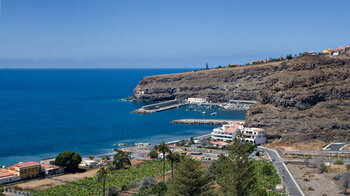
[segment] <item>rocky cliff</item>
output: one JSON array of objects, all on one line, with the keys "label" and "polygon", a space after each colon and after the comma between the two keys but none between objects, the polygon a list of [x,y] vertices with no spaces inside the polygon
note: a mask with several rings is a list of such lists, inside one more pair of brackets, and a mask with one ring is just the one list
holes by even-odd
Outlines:
[{"label": "rocky cliff", "polygon": [[134,100],[157,101],[177,98],[200,97],[206,97],[213,101],[226,101],[233,99],[255,100],[259,103],[251,108],[247,115],[247,125],[265,128],[269,138],[281,138],[285,140],[296,140],[319,139],[328,140],[339,139],[343,140],[350,135],[350,61],[348,57],[334,58],[323,56],[304,56],[285,62],[278,62],[260,65],[199,71],[174,74],[145,77],[134,90]]}]

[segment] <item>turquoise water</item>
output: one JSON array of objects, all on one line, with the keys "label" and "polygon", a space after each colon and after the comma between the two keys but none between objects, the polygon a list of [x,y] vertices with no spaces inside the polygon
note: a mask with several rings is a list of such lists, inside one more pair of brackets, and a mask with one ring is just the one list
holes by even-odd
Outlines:
[{"label": "turquoise water", "polygon": [[198,125],[188,125],[170,124],[171,120],[186,118],[208,118],[245,119],[245,111],[226,111],[218,110],[218,116],[209,116],[210,111],[203,115],[200,109],[186,111],[186,107],[145,115],[130,113],[142,104],[121,100],[133,94],[132,90],[144,76],[171,73],[179,73],[187,70],[179,69],[112,69],[110,70],[0,70],[0,165],[7,165],[21,161],[38,161],[42,158],[52,157],[63,151],[70,150],[78,152],[85,156],[112,151],[115,143],[122,143],[147,142],[156,143],[163,140],[171,141],[209,133],[214,126]]}]

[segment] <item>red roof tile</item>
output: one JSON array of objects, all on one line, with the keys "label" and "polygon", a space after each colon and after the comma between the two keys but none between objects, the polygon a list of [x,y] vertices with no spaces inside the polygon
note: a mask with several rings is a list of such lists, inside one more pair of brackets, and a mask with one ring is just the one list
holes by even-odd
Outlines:
[{"label": "red roof tile", "polygon": [[14,176],[14,174],[10,172],[5,172],[7,173],[0,173],[0,178],[11,177],[9,176]]},{"label": "red roof tile", "polygon": [[232,133],[236,132],[236,131],[239,126],[240,125],[235,123],[224,131],[227,133]]},{"label": "red roof tile", "polygon": [[58,166],[47,164],[40,164],[41,168],[47,169],[48,168],[60,168]]},{"label": "red roof tile", "polygon": [[31,162],[23,162],[25,163],[21,162],[16,164],[9,167],[9,168],[22,167],[32,166],[37,165],[41,165],[39,163],[34,161],[29,161]]},{"label": "red roof tile", "polygon": [[231,144],[226,142],[220,141],[211,141],[211,144],[222,146],[230,145]]}]

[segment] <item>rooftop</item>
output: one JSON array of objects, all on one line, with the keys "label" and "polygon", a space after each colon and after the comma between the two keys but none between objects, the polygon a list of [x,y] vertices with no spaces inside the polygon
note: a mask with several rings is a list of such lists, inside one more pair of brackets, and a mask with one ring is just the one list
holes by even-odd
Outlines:
[{"label": "rooftop", "polygon": [[23,162],[25,163],[21,162],[20,162],[16,164],[9,167],[10,168],[21,167],[25,167],[37,165],[41,165],[39,163],[34,161],[29,161],[31,162]]},{"label": "rooftop", "polygon": [[9,172],[3,172],[5,173],[0,173],[0,178],[10,177],[11,176],[15,176],[13,173]]},{"label": "rooftop", "polygon": [[41,168],[47,169],[48,168],[60,168],[58,166],[47,164],[41,164]]},{"label": "rooftop", "polygon": [[226,129],[225,132],[228,133],[232,133],[236,132],[236,131],[239,126],[239,124],[235,123],[233,123],[233,125]]},{"label": "rooftop", "polygon": [[211,141],[211,144],[222,146],[226,146],[231,144],[226,142],[220,141]]}]

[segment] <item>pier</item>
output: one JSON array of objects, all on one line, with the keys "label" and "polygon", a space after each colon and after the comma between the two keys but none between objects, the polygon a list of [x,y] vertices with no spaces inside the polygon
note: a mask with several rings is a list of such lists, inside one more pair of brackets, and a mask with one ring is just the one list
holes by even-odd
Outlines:
[{"label": "pier", "polygon": [[188,104],[184,102],[176,99],[175,100],[167,101],[154,104],[144,106],[139,109],[135,110],[134,113],[139,113],[144,114],[158,112],[171,109],[180,107],[185,105]]},{"label": "pier", "polygon": [[180,120],[175,120],[171,121],[172,123],[179,124],[198,124],[215,125],[219,125],[233,123],[243,123],[246,121],[242,120],[234,120],[216,119],[178,119]]}]

